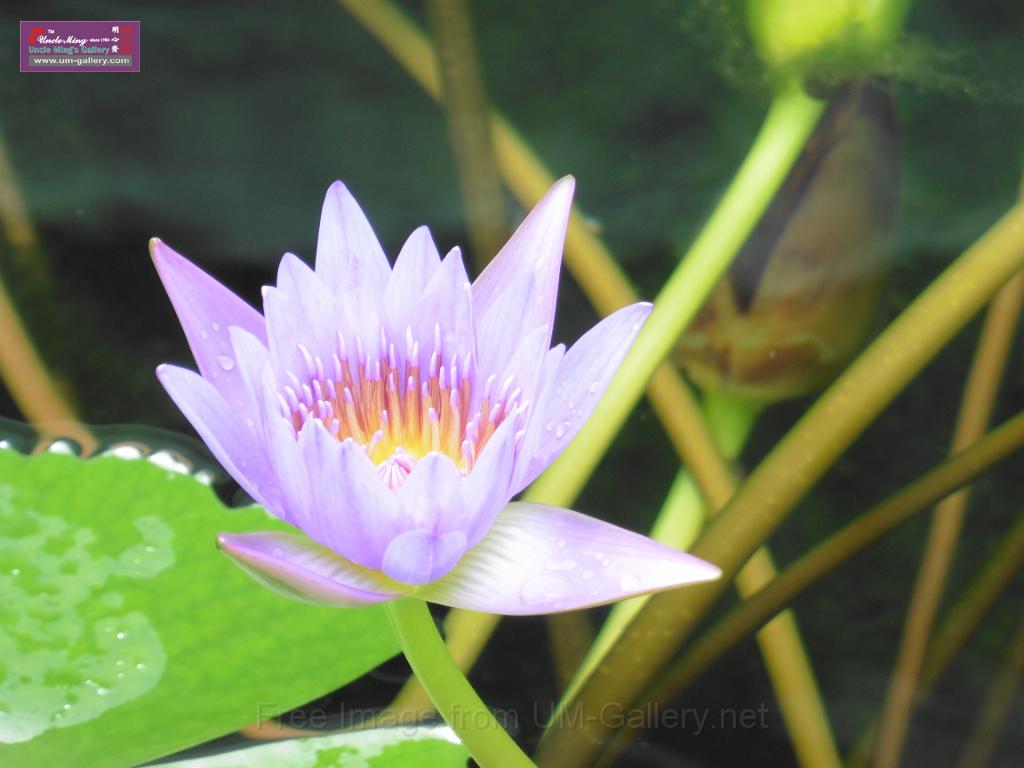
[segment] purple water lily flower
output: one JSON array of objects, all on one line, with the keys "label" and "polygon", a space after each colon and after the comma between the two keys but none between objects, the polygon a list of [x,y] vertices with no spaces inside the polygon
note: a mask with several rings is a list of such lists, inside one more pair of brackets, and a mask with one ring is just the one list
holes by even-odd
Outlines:
[{"label": "purple water lily flower", "polygon": [[357,606],[409,595],[451,606],[505,614],[531,614],[574,609],[718,577],[719,569],[650,539],[569,510],[510,500],[553,461],[590,415],[649,312],[650,304],[633,304],[604,319],[569,349],[550,345],[561,255],[575,182],[566,177],[546,194],[479,278],[471,285],[458,248],[441,258],[426,227],[412,232],[391,268],[364,214],[341,182],[329,187],[321,218],[314,271],[292,253],[283,256],[276,286],[263,288],[263,316],[158,239],[151,242],[154,261],[181,322],[201,374],[164,364],[156,372],[167,391],[223,466],[255,500],[302,533],[264,532],[220,535],[220,548],[256,577],[284,592],[320,603]]}]

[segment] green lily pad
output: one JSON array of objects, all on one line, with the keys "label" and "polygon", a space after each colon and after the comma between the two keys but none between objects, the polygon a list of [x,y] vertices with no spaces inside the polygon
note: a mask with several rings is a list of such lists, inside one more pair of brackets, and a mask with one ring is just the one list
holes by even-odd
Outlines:
[{"label": "green lily pad", "polygon": [[164,764],[164,768],[424,768],[466,768],[469,754],[451,730],[445,727],[403,727],[373,730],[278,742],[226,753]]},{"label": "green lily pad", "polygon": [[48,454],[30,457],[0,449],[0,764],[24,767],[74,764],[96,768],[134,765],[216,737],[301,705],[358,677],[399,651],[382,609],[328,609],[288,600],[257,585],[214,548],[217,532],[285,528],[260,507],[227,508],[197,479],[141,460],[101,457],[84,461],[73,456]]}]

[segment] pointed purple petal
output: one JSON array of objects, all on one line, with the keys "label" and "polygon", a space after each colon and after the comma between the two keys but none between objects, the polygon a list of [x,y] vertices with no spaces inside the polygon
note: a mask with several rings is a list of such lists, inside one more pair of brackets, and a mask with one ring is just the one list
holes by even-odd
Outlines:
[{"label": "pointed purple petal", "polygon": [[399,582],[416,585],[428,584],[448,574],[466,551],[467,541],[465,534],[460,531],[437,533],[422,529],[413,529],[405,532],[394,539],[388,547],[383,558],[382,570],[391,578]]},{"label": "pointed purple petal", "polygon": [[[524,318],[529,316],[533,304],[536,288],[535,279],[526,275],[504,289],[484,313],[478,313],[474,303],[474,313],[477,350],[478,375],[485,378],[493,374],[499,374],[506,369],[513,359],[521,341],[530,337],[536,328],[524,326]],[[550,337],[550,326],[540,326],[547,328],[542,345],[547,347]]]},{"label": "pointed purple petal", "polygon": [[535,403],[540,393],[538,385],[542,373],[544,360],[549,350],[550,329],[545,326],[537,328],[521,340],[504,369],[498,376],[497,381],[504,382],[510,375],[514,381],[513,388],[522,389],[522,400]]},{"label": "pointed purple petal", "polygon": [[719,578],[720,569],[694,557],[627,530],[569,510],[528,503],[509,504],[480,543],[467,553],[448,576],[417,591],[417,597],[449,606],[510,615],[529,615],[573,610],[610,602],[637,595]]},{"label": "pointed purple petal", "polygon": [[426,356],[420,361],[424,366],[429,360],[429,354],[433,350],[434,328],[435,324],[439,327],[444,359],[450,361],[456,353],[460,360],[465,360],[467,354],[476,351],[476,338],[474,334],[471,286],[464,266],[460,249],[454,247],[445,257],[441,265],[425,288],[417,306],[419,321],[413,324],[414,335],[420,341],[422,353]]},{"label": "pointed purple petal", "polygon": [[531,476],[523,479],[529,483],[560,454],[587,420],[600,400],[652,308],[649,303],[638,303],[621,309],[601,321],[574,344],[565,355],[554,378],[550,381],[533,418],[544,425],[544,429],[537,431],[538,438],[530,447]]},{"label": "pointed purple petal", "polygon": [[318,528],[305,531],[319,543],[366,567],[379,570],[384,553],[392,539],[407,528],[396,495],[387,487],[362,447],[351,439],[340,441],[328,433],[319,421],[311,420],[302,430],[299,441],[299,449],[309,474],[309,481],[316,508],[314,515]]},{"label": "pointed purple petal", "polygon": [[232,326],[229,330],[229,336],[234,356],[242,383],[244,395],[247,401],[253,403],[253,419],[245,423],[255,435],[263,436],[264,405],[262,379],[263,368],[270,363],[270,355],[266,346],[252,334],[236,326]]},{"label": "pointed purple petal", "polygon": [[228,331],[231,326],[241,327],[265,343],[266,335],[264,319],[259,313],[210,276],[155,237],[150,243],[151,254],[158,273],[178,316],[201,374],[214,385],[243,420],[254,418],[256,407],[244,399],[244,389],[236,367]]},{"label": "pointed purple petal", "polygon": [[275,287],[265,286],[263,290],[263,299],[267,330],[269,350],[278,376],[284,378],[289,370],[301,380],[307,380],[305,359],[300,350],[300,344],[312,353],[315,348],[314,335],[302,305],[299,301]]},{"label": "pointed purple petal", "polygon": [[516,457],[516,424],[507,419],[488,441],[469,475],[464,479],[461,496],[466,519],[458,526],[467,533],[470,547],[475,546],[490,528],[494,520],[513,495],[511,487]]},{"label": "pointed purple petal", "polygon": [[337,606],[356,606],[376,603],[395,598],[407,591],[382,575],[356,565],[300,535],[274,532],[222,534],[218,537],[218,545],[233,561],[261,583],[287,596],[318,604]]},{"label": "pointed purple petal", "polygon": [[427,227],[420,227],[409,236],[398,255],[384,294],[384,310],[392,340],[403,342],[401,349],[404,353],[404,338],[407,329],[412,327],[422,315],[419,302],[424,290],[441,264],[440,256]]},{"label": "pointed purple petal", "polygon": [[342,182],[336,180],[327,192],[321,216],[316,255],[316,272],[339,299],[355,292],[370,292],[379,302],[387,285],[390,269],[385,255],[367,219],[357,203]]},{"label": "pointed purple petal", "polygon": [[292,344],[303,343],[311,353],[329,359],[334,350],[335,332],[331,322],[334,314],[334,296],[317,274],[295,254],[285,253],[278,269],[276,289],[287,297],[287,306],[298,315],[297,327],[301,329],[300,335],[293,339]]},{"label": "pointed purple petal", "polygon": [[547,467],[539,459],[534,461],[535,448],[554,428],[554,424],[543,420],[543,406],[554,386],[553,382],[564,357],[565,349],[564,345],[560,344],[548,351],[540,366],[540,373],[535,386],[535,396],[533,402],[533,411],[529,419],[524,437],[518,452],[512,484],[510,490],[513,495],[518,493]]},{"label": "pointed purple petal", "polygon": [[192,371],[167,364],[157,367],[158,378],[174,402],[224,468],[252,497],[265,506],[270,506],[278,502],[279,496],[273,474],[264,454],[262,443],[231,409],[211,383]]},{"label": "pointed purple petal", "polygon": [[575,183],[573,177],[564,177],[555,184],[535,206],[502,249],[480,275],[473,285],[474,314],[481,319],[507,287],[531,275],[535,283],[530,309],[507,331],[519,339],[538,326],[552,328],[563,246]]},{"label": "pointed purple petal", "polygon": [[402,508],[403,527],[407,529],[418,528],[448,532],[462,520],[461,505],[462,476],[451,459],[435,451],[417,461],[411,472],[397,491],[397,498]]},{"label": "pointed purple petal", "polygon": [[273,470],[275,485],[280,495],[279,503],[269,506],[270,511],[286,522],[301,529],[309,536],[313,536],[313,529],[318,526],[308,474],[299,450],[294,429],[280,410],[277,385],[272,366],[265,363],[261,372],[261,383],[263,411],[262,418],[268,461]]}]

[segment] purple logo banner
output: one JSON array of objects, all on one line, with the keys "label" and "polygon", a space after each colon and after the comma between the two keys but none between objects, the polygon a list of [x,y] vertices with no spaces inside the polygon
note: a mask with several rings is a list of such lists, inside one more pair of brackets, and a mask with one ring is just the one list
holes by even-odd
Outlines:
[{"label": "purple logo banner", "polygon": [[74,72],[141,72],[141,23],[137,21],[20,21],[20,72]]}]

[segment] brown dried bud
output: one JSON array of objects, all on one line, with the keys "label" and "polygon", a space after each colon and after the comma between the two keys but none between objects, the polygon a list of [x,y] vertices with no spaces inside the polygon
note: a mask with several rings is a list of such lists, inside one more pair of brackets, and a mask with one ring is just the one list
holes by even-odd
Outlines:
[{"label": "brown dried bud", "polygon": [[838,92],[774,201],[678,345],[678,361],[702,388],[725,391],[764,403],[808,394],[826,385],[864,342],[872,326],[891,254],[897,221],[898,149],[894,109],[890,95],[876,85],[860,82]]}]

